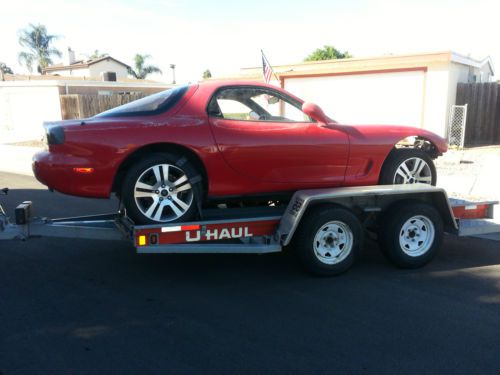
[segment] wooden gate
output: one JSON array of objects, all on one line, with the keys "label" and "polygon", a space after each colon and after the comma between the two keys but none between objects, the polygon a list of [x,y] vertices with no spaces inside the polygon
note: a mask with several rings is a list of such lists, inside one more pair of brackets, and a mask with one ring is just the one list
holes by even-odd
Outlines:
[{"label": "wooden gate", "polygon": [[130,102],[141,98],[145,96],[143,93],[135,93],[133,94],[128,94],[120,95],[122,94],[104,95],[61,95],[60,98],[62,119],[81,119],[90,117],[107,110]]},{"label": "wooden gate", "polygon": [[466,146],[472,146],[500,144],[500,85],[497,83],[458,83],[457,90],[456,105],[467,105],[467,113],[464,144]]}]

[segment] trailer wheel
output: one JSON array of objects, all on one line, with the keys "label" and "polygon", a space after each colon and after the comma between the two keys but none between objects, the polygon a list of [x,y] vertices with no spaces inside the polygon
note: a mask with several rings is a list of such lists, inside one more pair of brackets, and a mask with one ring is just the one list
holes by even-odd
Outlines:
[{"label": "trailer wheel", "polygon": [[392,208],[383,216],[383,220],[380,225],[379,242],[382,251],[390,261],[400,268],[417,268],[423,266],[433,259],[441,247],[443,235],[443,224],[442,219],[438,211],[430,204],[418,202],[407,202],[396,205]]},{"label": "trailer wheel", "polygon": [[363,230],[361,224],[356,216],[347,209],[335,207],[322,207],[316,209],[309,213],[303,220],[294,236],[293,247],[306,270],[316,275],[323,276],[331,276],[339,274],[346,271],[353,263],[359,248],[362,241]]}]

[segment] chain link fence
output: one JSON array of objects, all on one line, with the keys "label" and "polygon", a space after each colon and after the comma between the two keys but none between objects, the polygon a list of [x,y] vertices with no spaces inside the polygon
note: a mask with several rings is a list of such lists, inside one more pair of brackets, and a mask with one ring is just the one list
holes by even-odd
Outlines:
[{"label": "chain link fence", "polygon": [[463,105],[452,105],[450,111],[449,125],[448,132],[448,144],[451,146],[456,146],[460,148],[464,148],[465,132],[467,113],[467,104]]}]

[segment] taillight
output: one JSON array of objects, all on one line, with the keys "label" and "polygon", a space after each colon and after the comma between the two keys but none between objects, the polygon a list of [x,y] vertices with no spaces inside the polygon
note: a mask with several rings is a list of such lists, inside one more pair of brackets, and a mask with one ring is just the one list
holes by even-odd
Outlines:
[{"label": "taillight", "polygon": [[65,139],[64,128],[60,126],[51,126],[47,128],[46,129],[47,144],[52,145],[63,144]]}]

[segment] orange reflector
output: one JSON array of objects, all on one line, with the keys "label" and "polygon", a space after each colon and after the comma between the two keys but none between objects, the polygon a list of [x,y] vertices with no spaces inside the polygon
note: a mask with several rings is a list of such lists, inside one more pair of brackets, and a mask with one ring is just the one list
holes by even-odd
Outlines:
[{"label": "orange reflector", "polygon": [[200,225],[183,225],[185,226],[181,226],[181,230],[183,231],[196,230],[200,229]]},{"label": "orange reflector", "polygon": [[88,167],[75,167],[77,168],[73,168],[74,172],[84,174],[89,174],[94,172],[94,168]]},{"label": "orange reflector", "polygon": [[140,235],[139,237],[139,241],[138,241],[140,246],[142,246],[146,245],[146,236],[144,235]]}]

